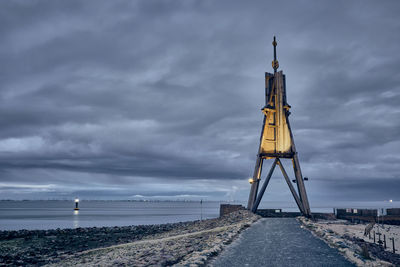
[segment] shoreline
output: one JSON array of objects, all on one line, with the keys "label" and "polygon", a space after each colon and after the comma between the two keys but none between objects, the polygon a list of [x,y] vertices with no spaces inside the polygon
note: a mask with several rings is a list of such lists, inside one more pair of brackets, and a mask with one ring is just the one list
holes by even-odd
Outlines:
[{"label": "shoreline", "polygon": [[203,265],[226,245],[230,243],[242,230],[248,227],[260,217],[245,210],[241,210],[219,218],[195,221],[165,224],[116,227],[110,227],[45,230],[0,231],[0,265],[42,265],[56,266],[81,265],[90,266],[128,264],[133,266],[160,265],[187,265],[192,264]]},{"label": "shoreline", "polygon": [[358,266],[396,266],[400,265],[400,254],[394,254],[386,250],[382,246],[369,242],[368,237],[363,237],[363,232],[367,224],[361,224],[355,225],[343,220],[327,220],[313,221],[304,217],[297,217],[298,220],[304,228],[308,230],[315,236],[321,239],[331,247],[335,248],[347,259]]}]

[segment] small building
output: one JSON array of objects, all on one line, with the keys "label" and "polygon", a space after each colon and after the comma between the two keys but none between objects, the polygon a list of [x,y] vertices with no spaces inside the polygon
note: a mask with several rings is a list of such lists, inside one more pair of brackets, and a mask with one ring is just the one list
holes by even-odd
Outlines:
[{"label": "small building", "polygon": [[378,213],[377,209],[359,209],[351,208],[347,208],[345,209],[335,209],[335,214],[337,217],[337,218],[349,216],[357,216],[368,217],[373,216],[371,217],[376,217]]},{"label": "small building", "polygon": [[391,209],[387,209],[387,215],[396,216],[400,216],[400,208],[389,208]]},{"label": "small building", "polygon": [[241,205],[224,204],[220,204],[220,217],[221,217],[227,214],[240,210],[244,210],[245,208]]},{"label": "small building", "polygon": [[362,209],[358,210],[360,211],[360,216],[377,216],[378,212],[377,209]]},{"label": "small building", "polygon": [[282,213],[282,209],[259,209],[258,211],[262,213],[269,214],[271,214]]}]

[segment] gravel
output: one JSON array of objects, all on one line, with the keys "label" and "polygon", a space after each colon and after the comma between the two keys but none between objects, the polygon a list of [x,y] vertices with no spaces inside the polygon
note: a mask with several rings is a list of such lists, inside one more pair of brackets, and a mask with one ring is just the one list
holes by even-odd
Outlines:
[{"label": "gravel", "polygon": [[343,234],[338,233],[328,228],[333,225],[339,227],[345,228],[347,225],[343,225],[337,221],[333,221],[329,223],[325,222],[312,221],[303,217],[298,217],[299,221],[303,224],[305,228],[309,230],[316,236],[322,239],[329,245],[338,249],[346,258],[354,263],[358,266],[400,266],[400,255],[386,251],[383,247],[373,243],[368,242],[363,239],[353,235],[350,230]]}]

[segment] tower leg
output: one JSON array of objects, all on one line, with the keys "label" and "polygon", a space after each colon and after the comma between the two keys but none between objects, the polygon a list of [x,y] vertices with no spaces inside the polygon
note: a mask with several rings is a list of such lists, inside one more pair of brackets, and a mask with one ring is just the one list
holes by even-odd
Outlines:
[{"label": "tower leg", "polygon": [[304,215],[309,216],[311,215],[311,213],[307,196],[301,171],[299,162],[297,154],[297,152],[296,152],[293,157],[292,162],[293,160],[294,174],[295,172],[296,181],[300,197],[300,199],[304,208]]},{"label": "tower leg", "polygon": [[303,205],[300,199],[297,194],[297,193],[290,180],[285,169],[284,168],[281,161],[278,158],[278,164],[285,179],[292,194],[299,209],[302,214],[304,214],[305,213]]},{"label": "tower leg", "polygon": [[273,173],[273,172],[278,160],[280,159],[276,158],[273,163],[269,172],[263,184],[262,188],[261,188],[256,200],[251,210],[253,211],[251,212],[256,212],[257,209],[265,191],[268,184]]},{"label": "tower leg", "polygon": [[251,190],[249,196],[248,202],[247,209],[251,210],[253,206],[255,200],[256,200],[258,188],[259,186],[259,181],[262,169],[263,160],[262,158],[258,156],[257,159],[253,175],[253,182],[251,186]]}]

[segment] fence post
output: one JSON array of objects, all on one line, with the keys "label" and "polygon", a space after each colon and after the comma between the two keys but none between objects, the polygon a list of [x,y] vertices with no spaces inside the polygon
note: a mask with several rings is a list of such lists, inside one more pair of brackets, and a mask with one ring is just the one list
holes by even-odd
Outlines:
[{"label": "fence post", "polygon": [[387,247],[386,242],[386,236],[384,234],[384,249],[388,248]]},{"label": "fence post", "polygon": [[393,253],[395,254],[396,252],[395,246],[394,237],[391,238],[392,242]]}]

